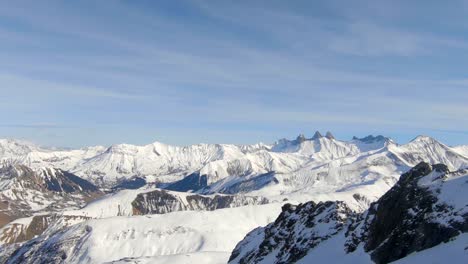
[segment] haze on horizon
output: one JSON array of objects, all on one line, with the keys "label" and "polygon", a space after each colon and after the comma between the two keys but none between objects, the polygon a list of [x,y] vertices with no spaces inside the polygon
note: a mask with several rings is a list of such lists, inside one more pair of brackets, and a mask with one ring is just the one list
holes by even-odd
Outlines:
[{"label": "haze on horizon", "polygon": [[436,1],[355,1],[351,4],[339,1],[220,1],[187,0],[183,1],[46,1],[13,1],[0,3],[0,109],[3,114],[0,123],[0,138],[19,138],[45,145],[73,147],[119,143],[146,144],[155,141],[179,145],[199,143],[269,143],[283,137],[293,138],[301,132],[310,137],[314,131],[332,131],[337,138],[346,140],[355,135],[382,134],[404,143],[420,134],[430,135],[449,145],[468,144],[468,18],[468,1],[462,0],[452,1],[448,4]]}]

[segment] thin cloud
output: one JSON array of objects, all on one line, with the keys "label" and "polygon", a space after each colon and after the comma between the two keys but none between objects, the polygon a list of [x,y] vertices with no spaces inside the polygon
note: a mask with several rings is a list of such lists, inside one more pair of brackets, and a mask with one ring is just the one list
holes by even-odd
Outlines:
[{"label": "thin cloud", "polygon": [[6,74],[0,74],[0,81],[2,84],[2,89],[8,90],[11,89],[19,89],[28,90],[35,89],[40,90],[43,92],[60,92],[72,95],[84,96],[99,97],[119,99],[134,100],[144,100],[146,97],[143,95],[121,92],[114,91],[110,89],[102,89],[69,84],[58,83],[45,80],[41,80],[28,78],[21,76],[12,75]]}]

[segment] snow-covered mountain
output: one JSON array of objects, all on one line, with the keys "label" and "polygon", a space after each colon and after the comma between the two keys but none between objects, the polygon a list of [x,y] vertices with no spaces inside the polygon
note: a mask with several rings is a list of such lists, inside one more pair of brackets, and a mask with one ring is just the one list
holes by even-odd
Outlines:
[{"label": "snow-covered mountain", "polygon": [[271,145],[259,144],[242,146],[221,144],[201,144],[182,147],[166,145],[158,142],[143,146],[121,144],[108,147],[92,147],[75,150],[58,150],[41,148],[22,142],[10,140],[1,140],[0,160],[4,163],[24,164],[32,168],[53,167],[69,171],[102,187],[112,187],[131,179],[138,177],[149,183],[169,183],[179,181],[194,173],[206,176],[206,186],[211,185],[208,191],[216,192],[240,181],[250,180],[256,183],[255,177],[273,172],[277,175],[276,182],[284,181],[285,185],[306,185],[323,183],[323,175],[328,174],[328,179],[335,182],[339,173],[344,173],[341,167],[346,167],[347,176],[351,182],[356,183],[357,177],[364,178],[361,174],[369,174],[366,181],[374,179],[378,169],[367,172],[350,168],[350,164],[363,163],[363,159],[370,163],[366,168],[380,162],[389,163],[385,166],[385,175],[397,177],[404,171],[422,161],[447,164],[450,169],[457,169],[468,165],[468,160],[462,148],[451,148],[431,138],[420,136],[408,144],[400,145],[382,136],[370,136],[360,139],[354,138],[350,141],[338,141],[329,131],[325,137],[317,131],[311,139],[301,135],[294,140],[282,139]]},{"label": "snow-covered mountain", "polygon": [[96,146],[73,150],[50,148],[41,147],[29,142],[25,141],[10,139],[0,139],[0,164],[6,165],[17,164],[21,164],[33,168],[54,167],[69,171],[73,168],[80,162],[95,156],[100,153],[101,153],[107,149],[101,146]]},{"label": "snow-covered mountain", "polygon": [[[238,195],[226,195],[222,194],[210,195],[204,195],[189,193],[169,191],[155,188],[144,188],[137,190],[123,190],[105,195],[87,204],[83,207],[79,209],[71,210],[66,207],[61,210],[43,210],[33,216],[15,220],[0,228],[0,245],[22,242],[36,236],[46,233],[54,232],[71,225],[90,219],[99,219],[120,216],[126,216],[160,214],[165,214],[180,211],[211,211],[226,208],[231,208],[267,204],[271,202],[268,199],[261,197]],[[73,208],[72,203],[63,197],[62,203],[68,204],[68,208]]]},{"label": "snow-covered mountain", "polygon": [[115,187],[115,189],[138,188],[147,185],[178,191],[189,191],[201,194],[241,194],[264,197],[268,199],[280,201],[285,200],[295,203],[310,201],[344,200],[355,210],[365,210],[370,202],[374,201],[386,192],[398,179],[403,172],[422,161],[433,163],[444,163],[452,170],[468,167],[468,159],[459,148],[451,148],[429,137],[419,136],[407,144],[399,145],[390,139],[382,136],[355,137],[350,141],[338,141],[329,131],[324,137],[317,131],[311,139],[301,135],[294,140],[282,139],[271,145],[259,144],[245,146],[214,144],[201,144],[183,147],[171,146],[160,143],[138,146],[123,144],[108,147],[92,147],[75,150],[57,150],[37,147],[29,143],[11,140],[1,140],[2,152],[0,159],[5,164],[24,164],[36,170],[43,170],[44,166],[68,170],[102,188]]},{"label": "snow-covered mountain", "polygon": [[[338,140],[328,131],[324,137],[318,131],[311,139],[301,135],[293,140],[282,139],[270,145],[260,144],[251,145],[201,144],[183,147],[165,145],[159,142],[143,146],[121,144],[108,147],[92,147],[75,150],[43,148],[22,141],[2,140],[0,156],[3,174],[0,178],[0,185],[6,192],[21,193],[21,210],[16,210],[10,205],[3,213],[24,210],[23,218],[17,219],[0,228],[0,251],[6,252],[0,262],[18,263],[25,261],[59,261],[99,263],[103,261],[137,261],[145,263],[182,261],[226,262],[236,243],[250,230],[275,220],[285,202],[295,204],[304,203],[303,209],[319,221],[325,213],[330,229],[313,229],[321,235],[307,238],[321,245],[329,238],[339,237],[351,221],[355,223],[370,211],[369,207],[397,183],[401,175],[422,161],[447,164],[447,170],[456,171],[468,167],[468,158],[462,147],[449,147],[429,137],[420,136],[403,146],[384,136],[370,136],[344,141]],[[99,255],[99,250],[109,250],[101,244],[110,237],[118,251],[106,256]],[[232,225],[236,234],[219,235],[225,231],[226,225]],[[163,237],[182,240],[161,246]],[[151,248],[134,249],[133,243],[155,245]],[[89,183],[99,195],[85,195]],[[193,247],[201,241],[209,241],[208,246]],[[191,217],[196,221],[185,224],[182,219]],[[93,201],[102,193],[97,188],[109,193]],[[361,255],[369,260],[369,254],[364,250]],[[11,198],[0,197],[11,205]],[[300,207],[288,206],[291,212]],[[17,170],[28,172],[22,174],[13,172]],[[301,227],[310,228],[304,222]],[[50,253],[41,254],[44,249]],[[204,218],[210,226],[205,226]],[[29,188],[36,185],[42,188]],[[227,222],[221,219],[230,218]]]},{"label": "snow-covered mountain", "polygon": [[[468,187],[468,170],[449,172],[447,166],[441,164],[432,166],[426,163],[420,163],[408,172],[402,175],[398,183],[376,202],[372,204],[368,210],[358,215],[343,202],[310,202],[296,206],[289,204],[283,206],[282,212],[274,222],[263,228],[258,228],[249,233],[235,248],[230,258],[230,263],[387,263],[398,260],[404,263],[416,263],[403,259],[410,254],[409,260],[430,259],[432,263],[445,263],[448,257],[452,263],[465,263],[468,258],[465,248],[459,244],[466,240],[468,229],[468,200],[465,194]],[[451,258],[443,254],[452,243],[454,246],[451,252],[459,258]],[[428,255],[424,257],[425,253],[429,248]]]},{"label": "snow-covered mountain", "polygon": [[95,186],[91,183],[72,174],[58,169],[48,168],[33,170],[24,165],[9,165],[0,168],[0,227],[7,223],[13,219],[20,217],[30,216],[35,213],[44,212],[54,212],[61,211],[66,209],[79,208],[83,206],[88,202],[104,194]]}]

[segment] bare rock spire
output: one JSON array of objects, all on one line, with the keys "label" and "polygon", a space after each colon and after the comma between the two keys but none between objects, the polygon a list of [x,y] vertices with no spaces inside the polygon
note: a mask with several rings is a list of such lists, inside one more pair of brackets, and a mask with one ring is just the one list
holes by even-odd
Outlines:
[{"label": "bare rock spire", "polygon": [[329,131],[328,130],[325,137],[329,139],[335,139],[335,138],[331,132]]},{"label": "bare rock spire", "polygon": [[316,131],[313,137],[312,136],[312,140],[318,139],[323,137],[319,131]]}]

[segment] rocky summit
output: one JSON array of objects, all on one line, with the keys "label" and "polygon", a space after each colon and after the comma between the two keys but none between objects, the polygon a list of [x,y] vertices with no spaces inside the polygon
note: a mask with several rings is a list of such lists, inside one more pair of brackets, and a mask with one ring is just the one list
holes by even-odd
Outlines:
[{"label": "rocky summit", "polygon": [[312,261],[319,263],[327,262],[346,263],[388,263],[400,260],[411,254],[424,254],[425,250],[452,243],[458,239],[464,239],[463,234],[468,233],[468,200],[462,191],[466,191],[468,187],[468,170],[450,172],[444,164],[431,165],[427,163],[420,163],[402,176],[394,186],[363,213],[357,214],[341,202],[331,202],[319,203],[309,202],[295,206],[288,204],[283,207],[282,212],[274,222],[265,227],[253,230],[235,248],[230,258],[229,263],[308,263]]}]

